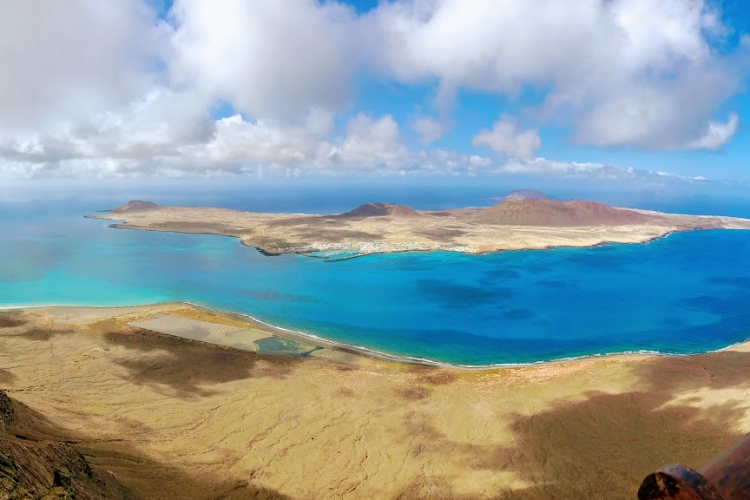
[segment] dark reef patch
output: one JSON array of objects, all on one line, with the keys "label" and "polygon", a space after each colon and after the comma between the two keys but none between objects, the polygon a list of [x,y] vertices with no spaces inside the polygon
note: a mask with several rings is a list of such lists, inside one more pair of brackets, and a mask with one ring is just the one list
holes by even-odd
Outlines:
[{"label": "dark reef patch", "polygon": [[746,276],[735,276],[733,277],[712,277],[707,280],[708,283],[714,285],[723,285],[741,288],[746,289],[750,289],[750,277]]},{"label": "dark reef patch", "polygon": [[484,277],[487,279],[515,279],[520,277],[521,275],[517,270],[505,268],[495,269],[484,273]]},{"label": "dark reef patch", "polygon": [[556,289],[563,289],[569,287],[571,283],[561,280],[539,280],[536,284],[547,288]]},{"label": "dark reef patch", "polygon": [[684,320],[680,318],[676,317],[672,317],[664,320],[663,322],[665,326],[674,327],[684,327],[686,324]]},{"label": "dark reef patch", "polygon": [[528,309],[512,309],[503,313],[503,317],[513,320],[519,320],[528,319],[536,316],[536,313]]},{"label": "dark reef patch", "polygon": [[421,293],[434,301],[441,303],[445,308],[452,309],[462,309],[495,303],[505,299],[512,298],[515,294],[514,290],[507,288],[502,288],[488,289],[483,287],[457,284],[449,280],[427,279],[423,279],[418,282],[418,286]]}]

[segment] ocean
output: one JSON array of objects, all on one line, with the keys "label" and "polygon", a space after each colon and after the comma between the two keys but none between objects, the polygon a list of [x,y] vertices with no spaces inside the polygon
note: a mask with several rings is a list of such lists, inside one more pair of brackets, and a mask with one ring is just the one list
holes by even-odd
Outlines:
[{"label": "ocean", "polygon": [[[148,232],[112,229],[107,221],[84,219],[83,215],[120,205],[135,194],[166,204],[209,205],[254,211],[323,213],[344,211],[366,201],[389,201],[426,209],[491,205],[494,186],[469,189],[438,188],[421,190],[371,188],[367,190],[301,189],[272,189],[187,192],[154,189],[136,193],[113,192],[52,198],[40,195],[0,201],[0,306],[59,305],[129,305],[171,301],[187,301],[213,308],[251,315],[269,323],[349,344],[397,355],[463,365],[519,364],[612,353],[648,351],[666,354],[687,354],[719,349],[750,338],[750,231],[715,230],[680,233],[645,244],[613,244],[587,249],[559,249],[471,255],[438,252],[373,255],[336,262],[300,256],[265,256],[229,237]],[[604,199],[597,201],[668,211],[750,217],[750,201],[696,198],[650,199],[644,197]]]}]

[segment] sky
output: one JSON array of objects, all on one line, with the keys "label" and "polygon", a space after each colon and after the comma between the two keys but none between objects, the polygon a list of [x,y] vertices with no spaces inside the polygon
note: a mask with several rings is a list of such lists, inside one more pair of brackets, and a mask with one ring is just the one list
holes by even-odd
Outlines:
[{"label": "sky", "polygon": [[321,179],[533,177],[642,185],[696,185],[720,182],[750,188],[750,93],[750,4],[743,0],[329,0],[119,0],[113,3],[96,0],[0,0],[0,179],[237,178],[317,178]]}]

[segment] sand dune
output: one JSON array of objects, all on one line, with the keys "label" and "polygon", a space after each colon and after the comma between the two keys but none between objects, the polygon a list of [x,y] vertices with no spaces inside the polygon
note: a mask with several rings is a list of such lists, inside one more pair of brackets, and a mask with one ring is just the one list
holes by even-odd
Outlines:
[{"label": "sand dune", "polygon": [[161,306],[107,310],[56,308],[0,313],[0,384],[12,398],[39,414],[90,463],[97,475],[110,471],[115,481],[140,498],[174,499],[311,498],[579,499],[584,498],[633,499],[643,476],[667,462],[700,465],[750,429],[750,346],[744,344],[724,352],[688,357],[622,356],[512,369],[480,370],[441,369],[368,360],[362,364],[268,356],[157,334],[127,325],[160,312],[241,327],[235,318],[174,304]]}]

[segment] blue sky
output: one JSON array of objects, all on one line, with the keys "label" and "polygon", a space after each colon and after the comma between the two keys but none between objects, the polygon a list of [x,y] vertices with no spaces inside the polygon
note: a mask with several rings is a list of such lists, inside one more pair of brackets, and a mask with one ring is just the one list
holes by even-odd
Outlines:
[{"label": "blue sky", "polygon": [[289,177],[474,177],[518,175],[653,184],[703,182],[702,178],[750,182],[749,97],[746,89],[750,72],[750,5],[738,0],[542,0],[534,4],[522,1],[398,0],[389,1],[239,0],[125,0],[119,4],[77,5],[63,13],[69,22],[59,23],[60,7],[50,0],[42,10],[13,4],[3,6],[0,27],[6,82],[0,82],[0,103],[7,111],[0,121],[0,177],[210,177],[214,176]]}]

